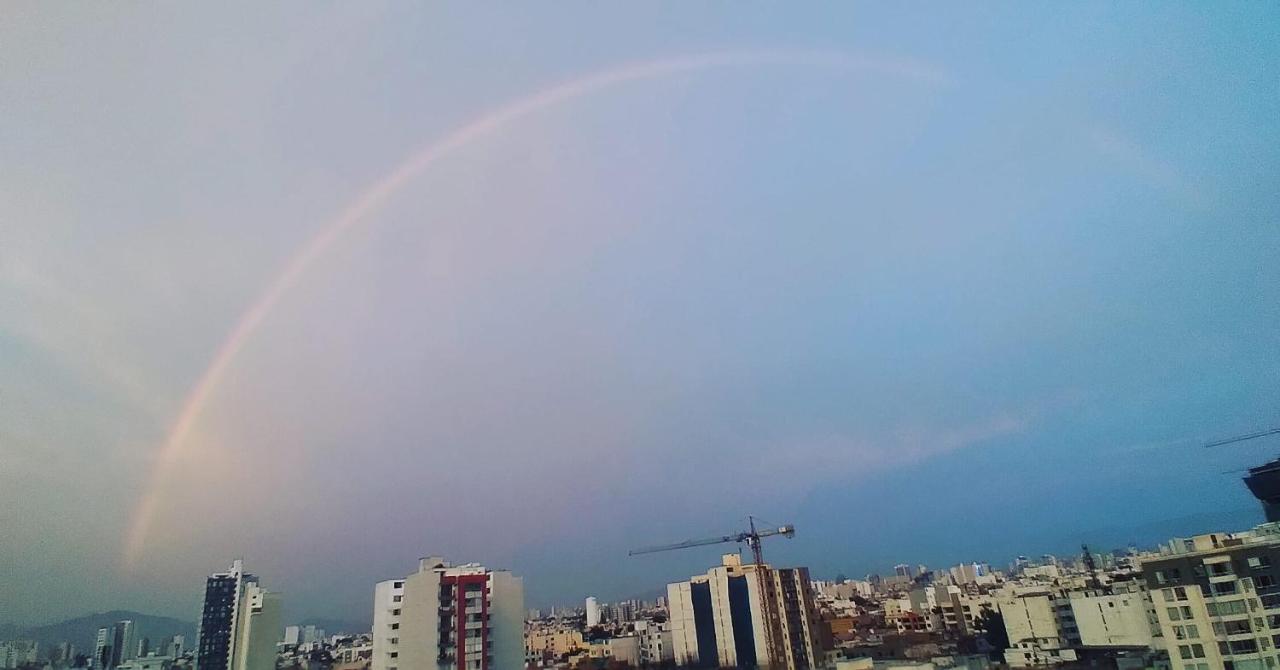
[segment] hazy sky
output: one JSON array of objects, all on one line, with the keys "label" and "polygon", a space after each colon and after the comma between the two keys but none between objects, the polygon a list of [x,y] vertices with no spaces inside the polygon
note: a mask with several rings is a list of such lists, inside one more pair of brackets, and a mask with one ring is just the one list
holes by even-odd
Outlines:
[{"label": "hazy sky", "polygon": [[[1205,452],[1197,441],[1280,423],[1280,5],[1273,3],[1031,3],[766,6],[735,3],[332,3],[8,3],[0,20],[0,621],[35,622],[121,606],[194,619],[204,575],[242,555],[268,587],[284,591],[291,615],[368,619],[374,581],[406,574],[425,553],[513,569],[525,577],[529,606],[650,592],[713,564],[720,548],[627,559],[627,548],[735,530],[749,513],[798,526],[799,537],[767,547],[775,561],[857,576],[904,560],[941,565],[1208,530],[1209,516],[1256,508],[1232,470],[1275,454],[1275,440]],[[302,268],[244,335],[168,460],[159,457],[185,402],[234,327],[306,245],[408,159],[492,111],[501,115],[401,180]],[[131,561],[125,544],[141,501],[152,496],[155,512]]]}]

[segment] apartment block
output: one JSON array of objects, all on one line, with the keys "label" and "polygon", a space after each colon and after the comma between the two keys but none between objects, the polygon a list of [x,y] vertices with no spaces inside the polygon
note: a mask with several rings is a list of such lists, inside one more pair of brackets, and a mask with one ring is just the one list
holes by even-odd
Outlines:
[{"label": "apartment block", "polygon": [[1175,541],[1169,546],[1171,554],[1142,563],[1143,576],[1152,592],[1156,615],[1175,670],[1209,670],[1213,668],[1232,670],[1262,670],[1280,665],[1280,562],[1280,525],[1268,523],[1248,532],[1211,534]]},{"label": "apartment block", "polygon": [[196,653],[195,670],[275,670],[276,646],[282,637],[281,611],[282,602],[279,594],[266,591],[259,584],[257,576],[244,572],[242,561],[236,559],[228,571],[214,574],[207,579]]},{"label": "apartment block", "polygon": [[377,583],[375,590],[372,670],[502,670],[522,667],[525,662],[523,581],[506,571],[490,570],[477,564],[452,566],[438,556],[420,559],[418,571],[406,578]]},{"label": "apartment block", "polygon": [[822,659],[818,643],[817,620],[807,568],[773,569],[767,566],[743,565],[738,554],[725,554],[721,565],[688,581],[668,585],[671,641],[675,663],[697,667],[752,667],[766,664],[768,659],[763,602],[757,570],[764,569],[777,595],[780,618],[782,644],[786,655],[781,667],[791,670],[816,668]]}]

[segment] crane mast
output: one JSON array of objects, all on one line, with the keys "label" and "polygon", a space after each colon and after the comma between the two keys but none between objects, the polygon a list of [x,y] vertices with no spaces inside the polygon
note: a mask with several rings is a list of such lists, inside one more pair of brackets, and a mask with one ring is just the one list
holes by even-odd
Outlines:
[{"label": "crane mast", "polygon": [[776,581],[764,562],[760,535],[756,532],[754,518],[749,517],[749,522],[751,534],[748,543],[752,550],[759,591],[763,602],[765,638],[770,670],[781,670],[785,663],[786,655],[784,644],[780,610],[776,590]]},{"label": "crane mast", "polygon": [[785,525],[775,528],[757,529],[753,516],[749,518],[749,527],[746,531],[733,534],[637,549],[628,552],[631,556],[724,543],[744,543],[750,548],[755,569],[761,606],[769,670],[783,670],[786,666],[787,655],[779,605],[776,580],[772,577],[772,571],[764,562],[761,540],[766,537],[779,536],[790,538],[794,536],[794,525]]}]

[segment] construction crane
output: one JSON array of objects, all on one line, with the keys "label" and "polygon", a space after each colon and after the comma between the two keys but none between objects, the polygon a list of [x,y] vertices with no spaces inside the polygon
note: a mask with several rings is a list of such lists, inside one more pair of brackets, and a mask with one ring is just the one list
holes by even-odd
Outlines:
[{"label": "construction crane", "polygon": [[794,538],[795,530],[793,525],[785,525],[774,528],[757,529],[754,517],[749,517],[749,530],[733,534],[641,548],[629,551],[631,556],[725,543],[744,543],[751,549],[762,604],[766,647],[770,670],[780,670],[785,667],[787,654],[785,649],[775,581],[769,573],[769,569],[764,562],[761,542],[763,538],[778,536]]},{"label": "construction crane", "polygon": [[1204,448],[1210,448],[1227,445],[1268,436],[1280,434],[1280,426],[1267,429],[1227,438],[1214,441],[1203,445]]},{"label": "construction crane", "polygon": [[[1265,516],[1268,522],[1280,522],[1280,457],[1264,464],[1248,468],[1247,473],[1243,480],[1248,489],[1262,504]],[[1280,426],[1214,441],[1203,445],[1206,448],[1217,447],[1280,434]]]},{"label": "construction crane", "polygon": [[1094,557],[1087,544],[1082,544],[1083,558],[1089,573],[1089,584],[1091,588],[1097,589],[1101,589],[1102,586],[1097,574],[1098,568]]}]

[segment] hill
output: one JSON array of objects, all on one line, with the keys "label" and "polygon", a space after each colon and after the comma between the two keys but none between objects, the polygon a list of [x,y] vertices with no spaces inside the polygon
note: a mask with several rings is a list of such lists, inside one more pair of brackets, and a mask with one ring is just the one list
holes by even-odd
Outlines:
[{"label": "hill", "polygon": [[133,620],[137,629],[136,639],[147,637],[155,644],[174,635],[185,635],[188,648],[194,645],[196,636],[195,622],[122,610],[116,610],[82,616],[60,622],[26,628],[9,624],[0,625],[0,641],[12,639],[31,639],[40,643],[42,656],[47,648],[67,640],[74,644],[78,653],[91,654],[94,646],[98,629],[123,620]]}]

